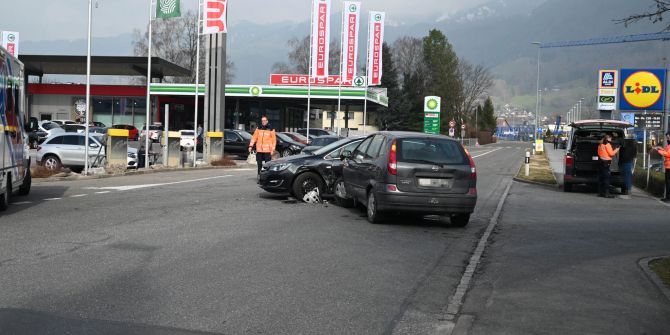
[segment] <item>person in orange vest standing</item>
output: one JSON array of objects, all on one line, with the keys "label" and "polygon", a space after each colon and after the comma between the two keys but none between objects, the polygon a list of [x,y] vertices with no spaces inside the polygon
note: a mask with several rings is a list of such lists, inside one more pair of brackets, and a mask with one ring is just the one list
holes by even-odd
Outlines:
[{"label": "person in orange vest standing", "polygon": [[272,154],[275,150],[276,146],[276,134],[274,128],[270,125],[267,117],[263,116],[261,119],[261,125],[255,130],[248,149],[251,154],[252,151],[255,144],[256,148],[257,172],[259,176],[264,163],[272,160]]},{"label": "person in orange vest standing", "polygon": [[599,168],[599,185],[598,189],[600,197],[611,198],[615,197],[609,193],[611,174],[610,168],[612,161],[613,157],[617,155],[620,149],[613,149],[611,143],[612,138],[610,134],[606,134],[603,139],[601,144],[598,146]]},{"label": "person in orange vest standing", "polygon": [[659,154],[664,157],[665,179],[665,196],[662,200],[663,202],[670,203],[670,131],[665,134],[667,142],[664,148],[660,147],[656,148]]}]

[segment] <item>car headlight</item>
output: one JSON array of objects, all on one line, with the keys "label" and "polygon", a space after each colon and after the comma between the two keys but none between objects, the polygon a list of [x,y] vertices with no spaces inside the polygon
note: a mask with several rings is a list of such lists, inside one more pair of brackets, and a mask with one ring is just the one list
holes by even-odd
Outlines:
[{"label": "car headlight", "polygon": [[137,154],[133,153],[129,153],[126,155],[130,158],[136,159],[137,158]]},{"label": "car headlight", "polygon": [[301,151],[301,147],[296,145],[291,145],[290,148],[291,149],[295,151]]},{"label": "car headlight", "polygon": [[269,171],[278,172],[288,169],[291,164],[289,163],[283,163],[281,164],[276,164],[272,165],[269,167]]}]

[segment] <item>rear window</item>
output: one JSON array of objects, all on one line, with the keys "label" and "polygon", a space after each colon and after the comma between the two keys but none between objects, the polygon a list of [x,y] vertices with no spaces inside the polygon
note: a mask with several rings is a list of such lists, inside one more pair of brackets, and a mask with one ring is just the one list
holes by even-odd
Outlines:
[{"label": "rear window", "polygon": [[249,133],[245,131],[238,131],[240,132],[236,132],[240,135],[245,139],[247,140],[251,140],[252,139],[252,135]]},{"label": "rear window", "polygon": [[46,130],[50,130],[54,128],[60,128],[60,126],[58,124],[51,122],[47,123],[45,123],[41,126]]},{"label": "rear window", "polygon": [[446,164],[470,164],[460,144],[454,141],[436,138],[406,138],[397,140],[397,161],[404,162],[424,163],[441,165]]},{"label": "rear window", "polygon": [[325,146],[331,143],[333,143],[337,141],[338,140],[337,138],[327,137],[325,138],[315,138],[310,145],[317,146]]}]

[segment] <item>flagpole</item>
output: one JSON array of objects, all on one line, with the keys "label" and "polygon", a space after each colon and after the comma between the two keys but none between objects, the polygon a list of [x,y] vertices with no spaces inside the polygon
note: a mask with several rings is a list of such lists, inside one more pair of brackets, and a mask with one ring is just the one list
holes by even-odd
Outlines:
[{"label": "flagpole", "polygon": [[151,60],[152,38],[152,10],[153,0],[149,0],[149,9],[148,48],[148,64],[147,75],[146,110],[145,133],[145,164],[144,168],[149,168],[149,129],[151,109],[150,93],[151,77]]},{"label": "flagpole", "polygon": [[311,118],[311,92],[312,70],[312,65],[313,37],[314,21],[313,23],[314,15],[314,4],[315,6],[314,0],[312,2],[310,18],[310,42],[309,53],[308,76],[308,89],[307,112],[307,123],[306,136],[309,144],[310,116]]},{"label": "flagpole", "polygon": [[[342,81],[347,78],[347,74],[345,74],[345,78],[342,78],[343,66],[343,54],[345,50],[345,27],[349,27],[346,22],[347,11],[346,4],[344,9],[343,7],[342,17],[341,40],[340,63],[340,79],[338,87],[338,108],[335,116],[341,111],[341,101]],[[332,114],[331,113],[331,117],[335,117]]]},{"label": "flagpole", "polygon": [[92,0],[88,0],[88,29],[87,62],[87,68],[86,91],[86,103],[85,126],[85,164],[84,175],[88,175],[89,171],[89,121],[90,99],[91,101],[90,92],[91,61],[91,45],[92,11]]},{"label": "flagpole", "polygon": [[363,113],[364,111],[363,122],[363,134],[366,135],[367,133],[367,123],[366,125],[367,117],[367,97],[368,93],[369,81],[371,77],[369,72],[370,52],[370,29],[372,21],[372,16],[370,11],[370,15],[368,15],[368,31],[366,59],[365,72],[366,78],[364,88],[365,88],[364,97],[364,108]]},{"label": "flagpole", "polygon": [[[200,21],[202,6],[201,0],[198,0],[198,14],[196,20],[196,34],[197,38],[196,49],[196,63],[195,86],[195,95],[194,127],[194,131],[196,142],[193,154],[193,167],[196,167],[197,153],[197,141],[198,133],[197,135],[198,123],[199,95],[199,68],[200,40]],[[203,157],[204,155],[204,142],[203,145]],[[203,127],[203,134],[204,136],[205,130]],[[203,141],[205,140],[203,136]]]}]

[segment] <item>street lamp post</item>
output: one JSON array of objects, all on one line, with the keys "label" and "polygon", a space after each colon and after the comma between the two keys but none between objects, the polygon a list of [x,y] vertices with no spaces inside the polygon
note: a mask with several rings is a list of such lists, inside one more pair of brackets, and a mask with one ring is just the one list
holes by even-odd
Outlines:
[{"label": "street lamp post", "polygon": [[85,156],[85,160],[84,175],[88,175],[89,171],[89,132],[90,100],[91,100],[90,93],[91,60],[91,37],[92,15],[92,0],[88,0],[88,22],[87,45],[87,67],[86,90],[86,94],[85,129],[85,146],[84,150]]},{"label": "street lamp post", "polygon": [[541,51],[541,47],[542,43],[540,42],[532,42],[533,45],[537,45],[538,46],[537,55],[537,81],[536,86],[537,90],[536,103],[536,133],[539,128],[540,108],[540,71]]},{"label": "street lamp post", "polygon": [[582,116],[582,103],[584,99],[582,98],[580,98],[579,103],[579,107],[578,116],[577,120],[581,120]]}]

